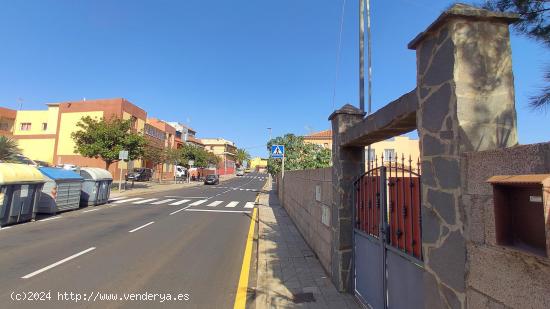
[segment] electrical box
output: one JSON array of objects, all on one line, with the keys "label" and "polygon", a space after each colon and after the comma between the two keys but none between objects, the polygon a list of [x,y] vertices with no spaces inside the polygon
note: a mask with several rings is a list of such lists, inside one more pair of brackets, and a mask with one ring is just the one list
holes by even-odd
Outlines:
[{"label": "electrical box", "polygon": [[548,199],[550,198],[550,174],[535,174],[531,175],[503,175],[491,177],[488,181],[493,187],[493,194],[496,240],[497,244],[547,257],[550,252],[550,221],[548,220],[550,204]]}]

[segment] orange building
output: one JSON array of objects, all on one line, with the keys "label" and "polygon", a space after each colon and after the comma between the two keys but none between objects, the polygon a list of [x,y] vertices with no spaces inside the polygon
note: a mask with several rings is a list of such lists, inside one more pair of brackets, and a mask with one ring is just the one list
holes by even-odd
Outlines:
[{"label": "orange building", "polygon": [[[163,121],[155,118],[147,118],[144,130],[144,134],[148,141],[150,146],[160,149],[177,149],[176,134],[176,130],[174,127]],[[175,168],[174,164],[168,163],[159,164],[156,166],[151,162],[144,161],[143,163],[145,167],[154,169],[155,173],[155,178],[162,176],[163,179],[169,179],[173,177]]]},{"label": "orange building", "polygon": [[0,107],[0,135],[5,136],[12,136],[13,134],[13,129],[16,117],[17,111],[5,108]]},{"label": "orange building", "polygon": [[[103,118],[111,118],[132,119],[133,131],[142,132],[147,119],[145,111],[123,98],[106,99],[75,101],[47,104],[47,110],[31,110],[17,111],[12,131],[13,138],[17,140],[23,154],[32,159],[48,162],[54,165],[63,164],[74,164],[80,166],[98,167],[105,168],[105,164],[101,159],[87,158],[75,152],[75,144],[71,136],[72,133],[78,130],[77,124],[83,117],[88,116],[98,119]],[[134,160],[129,163],[123,162],[118,162],[111,165],[109,171],[118,179],[121,167],[126,173],[128,166],[141,167],[141,160]]]}]

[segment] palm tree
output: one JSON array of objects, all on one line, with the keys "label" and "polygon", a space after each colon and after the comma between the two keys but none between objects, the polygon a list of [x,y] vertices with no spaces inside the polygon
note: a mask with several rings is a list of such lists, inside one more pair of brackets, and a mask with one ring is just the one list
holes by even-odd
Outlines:
[{"label": "palm tree", "polygon": [[243,162],[250,159],[250,154],[244,149],[241,148],[237,149],[236,159],[240,167],[241,165],[242,167]]},{"label": "palm tree", "polygon": [[16,141],[8,137],[4,136],[0,136],[0,162],[14,162],[15,160],[15,156],[19,154],[21,151],[18,147],[18,145]]}]

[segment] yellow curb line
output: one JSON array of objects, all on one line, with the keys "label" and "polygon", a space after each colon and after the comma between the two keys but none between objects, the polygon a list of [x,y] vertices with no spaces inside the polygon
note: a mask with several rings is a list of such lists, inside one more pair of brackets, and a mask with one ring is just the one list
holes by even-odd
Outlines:
[{"label": "yellow curb line", "polygon": [[244,309],[246,305],[248,284],[252,251],[254,231],[255,231],[255,225],[257,214],[258,209],[254,208],[252,216],[246,244],[244,254],[242,266],[234,305],[233,309]]}]

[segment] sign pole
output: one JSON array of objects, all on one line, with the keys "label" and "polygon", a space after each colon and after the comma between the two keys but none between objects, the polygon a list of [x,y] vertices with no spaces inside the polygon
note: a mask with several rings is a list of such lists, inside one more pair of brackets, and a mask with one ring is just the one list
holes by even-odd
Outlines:
[{"label": "sign pole", "polygon": [[120,160],[119,163],[120,170],[119,181],[119,189],[118,187],[119,192],[121,192],[122,186],[122,166],[120,164]]},{"label": "sign pole", "polygon": [[285,156],[283,156],[282,159],[282,179],[284,179],[285,167]]}]

